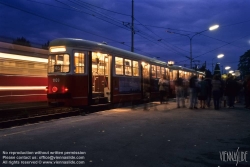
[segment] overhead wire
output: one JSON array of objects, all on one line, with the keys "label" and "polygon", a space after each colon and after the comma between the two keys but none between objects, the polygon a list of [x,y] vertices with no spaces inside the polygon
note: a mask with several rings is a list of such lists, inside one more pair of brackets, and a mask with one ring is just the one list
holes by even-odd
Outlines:
[{"label": "overhead wire", "polygon": [[[120,24],[123,22],[121,21],[119,22],[115,20],[104,15],[100,14],[101,15],[106,18],[112,20],[110,21],[102,18],[97,15],[95,15],[91,14],[91,16],[95,17],[109,23],[119,27],[127,30],[126,26],[121,26],[119,24]],[[65,5],[79,12],[88,13],[86,12],[85,12],[82,10],[78,8],[65,3],[58,0],[56,0],[57,2]],[[117,24],[116,24],[111,21],[117,22],[115,23],[119,23],[117,26]],[[77,4],[80,5],[82,8],[82,5],[81,4]],[[91,11],[96,13],[98,14],[97,12],[93,11]]]},{"label": "overhead wire", "polygon": [[[124,25],[125,24],[130,22],[118,20],[114,18],[110,17],[106,17],[107,16],[106,15],[94,10],[91,11],[94,12],[95,12],[102,16],[100,17],[99,15],[98,17],[90,13],[80,10],[80,11],[84,13],[95,17],[99,19],[101,19],[111,24],[113,24],[121,28],[125,29],[129,31],[130,31],[130,27],[128,25]],[[98,36],[102,38],[107,39],[114,42],[122,44],[126,46],[125,42],[122,42],[115,40],[99,35],[89,32],[85,30],[80,29],[76,27],[69,25],[66,24],[53,19],[50,19],[32,12],[24,11],[27,13],[29,13],[48,20],[68,26],[72,28],[79,29],[77,30],[83,31],[92,35]],[[154,42],[158,40],[154,38],[146,33],[142,32],[143,31],[138,31],[137,34],[153,43],[157,44],[158,43]],[[95,7],[106,11],[131,17],[131,15],[124,14],[117,12],[109,10],[93,5],[92,4],[80,1],[78,1],[78,4],[81,3],[87,4],[87,5]],[[221,40],[207,36],[203,34],[201,35],[203,35],[210,38],[226,43],[225,45],[218,47],[201,55],[194,57],[195,58],[202,56],[215,50],[230,44],[232,44],[232,41],[231,43]],[[143,24],[138,21],[140,23],[135,25],[140,25],[145,27],[150,27],[161,28],[179,31],[188,32],[192,33],[193,32],[189,31],[177,29],[163,27],[146,25]],[[244,21],[227,25],[222,26],[220,27],[225,27],[243,23],[250,22],[250,20],[246,20],[248,21]],[[111,21],[109,21],[106,20],[101,17],[105,17],[111,20]],[[76,1],[68,0],[71,2],[76,4],[77,3]],[[184,51],[184,50],[176,46],[174,47],[178,49]],[[46,4],[44,3],[38,2],[36,1],[32,1],[37,3]],[[72,11],[76,11],[79,10],[79,9],[76,8]],[[62,1],[56,0],[58,2],[63,3]],[[123,25],[124,26],[117,25],[117,24],[124,24]],[[10,7],[14,7],[11,5],[6,5]],[[113,21],[117,23],[116,25],[112,21]],[[23,10],[19,8],[18,10],[22,10],[21,11]],[[175,50],[176,49],[173,49],[177,52],[179,52]],[[1,3],[5,5],[7,4]],[[152,39],[152,40],[150,39],[151,37]],[[31,1],[33,0],[28,0]],[[54,5],[49,5],[52,6]],[[18,9],[15,7],[13,8],[15,8]]]},{"label": "overhead wire", "polygon": [[[168,45],[171,45],[169,44],[168,44],[163,40],[162,39],[160,36],[155,33],[150,29],[142,24],[139,20],[135,19],[135,20],[143,26],[149,31],[154,34],[154,35],[158,37],[158,40],[156,39],[158,41],[163,41],[164,46],[165,45],[172,50],[178,53],[181,53],[172,47]],[[180,48],[175,46],[177,48],[186,52],[186,51]],[[185,54],[184,58],[186,56]],[[183,56],[182,54],[181,56]]]},{"label": "overhead wire", "polygon": [[12,5],[1,2],[0,3],[0,4],[11,7],[12,8],[16,9],[29,14],[45,19],[53,22],[58,23],[71,28],[77,29],[77,30],[85,32],[90,34],[96,36],[113,41],[119,43],[119,41],[114,40],[110,38],[108,38],[104,36],[99,35],[85,30],[75,27],[74,26],[63,23],[54,19],[48,18],[44,16],[28,11],[14,6]]},{"label": "overhead wire", "polygon": [[[159,46],[161,46],[157,43],[155,42],[158,40],[153,39],[154,37],[147,34],[141,31],[135,30],[136,34],[137,34],[143,38]],[[93,10],[92,8],[90,9],[90,8],[83,5],[82,3],[84,3],[84,4],[86,3],[81,1],[80,3],[75,2],[77,1],[68,0],[71,2],[76,4],[76,3],[82,7],[86,8],[86,9],[91,10],[91,11],[99,14],[106,17],[107,16],[99,11]],[[178,53],[182,54],[182,53],[173,48],[174,47],[166,46]],[[130,23],[127,25],[125,25],[128,29],[130,32]],[[71,7],[71,6],[62,2],[58,0],[56,0],[56,1],[64,4]],[[79,9],[75,7],[74,7],[75,9],[80,10],[82,9]],[[117,20],[113,19],[111,20],[115,21]],[[184,50],[180,48],[179,48],[177,49]],[[94,5],[93,5],[93,6],[97,7]],[[125,15],[128,16],[130,15]],[[142,25],[141,22],[140,24]],[[88,2],[87,4],[89,4]],[[102,7],[101,9],[103,9]],[[109,9],[108,11],[110,11]],[[165,45],[167,45],[166,43]]]},{"label": "overhead wire", "polygon": [[93,6],[100,9],[105,10],[109,12],[111,12],[117,14],[131,17],[132,16],[127,14],[116,12],[117,11],[113,11],[103,8],[97,6],[86,2],[84,2],[80,1],[83,3],[87,4],[91,6]]},{"label": "overhead wire", "polygon": [[[151,36],[144,32],[139,30],[135,30],[135,33],[145,39],[155,44],[156,45],[160,46],[157,42],[156,44],[157,39],[153,39],[156,37],[152,36]],[[98,14],[102,14],[101,15],[106,17],[107,16],[99,11],[94,10],[93,11],[91,7],[91,9],[83,5],[83,3],[86,4],[96,7],[95,5],[90,5],[92,4],[86,3],[81,1],[78,5],[94,12],[97,12]],[[131,23],[127,22],[129,24],[125,25],[129,30],[130,31],[131,29],[130,24]],[[167,46],[168,47],[178,53],[183,54],[181,53],[175,49],[171,48],[173,47]],[[76,3],[76,1],[68,0],[71,2]],[[107,10],[107,11],[112,12],[111,10]],[[102,9],[104,10],[104,8],[99,8]],[[125,16],[129,16],[131,15],[127,15]],[[117,20],[113,19],[111,20],[115,20],[115,21]],[[137,20],[139,22],[136,18],[135,20]],[[142,25],[141,22],[140,24]],[[148,27],[147,29],[149,30]],[[180,49],[182,48],[177,48]],[[116,11],[115,13],[117,13]]]},{"label": "overhead wire", "polygon": [[202,56],[213,51],[223,47],[230,44],[234,43],[236,41],[246,37],[250,36],[250,34],[246,35],[235,40],[231,42],[226,43],[226,44],[211,50],[205,53],[198,56],[194,57],[195,58]]}]

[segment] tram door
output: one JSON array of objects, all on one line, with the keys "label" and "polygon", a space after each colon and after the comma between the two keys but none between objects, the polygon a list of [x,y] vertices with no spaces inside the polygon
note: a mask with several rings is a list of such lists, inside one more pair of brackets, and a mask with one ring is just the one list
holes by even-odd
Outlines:
[{"label": "tram door", "polygon": [[142,86],[143,94],[143,98],[150,98],[150,65],[148,63],[142,62]]},{"label": "tram door", "polygon": [[110,102],[110,86],[111,72],[110,67],[111,63],[111,56],[107,55],[109,54],[104,54],[97,52],[92,52],[92,100],[91,104],[104,104]]}]

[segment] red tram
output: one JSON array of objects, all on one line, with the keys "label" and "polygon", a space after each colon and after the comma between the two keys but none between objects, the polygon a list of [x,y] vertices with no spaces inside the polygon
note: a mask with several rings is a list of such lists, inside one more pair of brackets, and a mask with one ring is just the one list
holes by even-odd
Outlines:
[{"label": "red tram", "polygon": [[30,47],[12,44],[10,43],[0,42],[0,104],[9,104],[18,103],[47,101],[46,93],[45,90],[48,82],[47,79],[47,70],[48,54],[48,50],[41,49]]},{"label": "red tram", "polygon": [[171,80],[182,72],[189,76],[196,71],[179,67],[171,68],[164,62],[138,54],[117,48],[101,43],[79,39],[62,38],[60,39],[56,39],[50,42],[48,65],[48,79],[47,96],[49,104],[61,104],[65,106],[87,106],[101,104],[140,101],[144,97],[147,92],[150,92],[151,99],[155,99],[159,96],[158,89],[158,79],[163,75],[164,75]]}]

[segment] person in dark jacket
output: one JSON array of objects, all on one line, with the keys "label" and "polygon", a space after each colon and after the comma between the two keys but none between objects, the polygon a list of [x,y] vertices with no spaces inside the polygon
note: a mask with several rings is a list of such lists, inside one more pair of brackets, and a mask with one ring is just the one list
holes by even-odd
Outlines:
[{"label": "person in dark jacket", "polygon": [[[220,93],[221,91],[220,98],[220,104],[219,102],[220,108],[223,107],[221,106],[226,107],[226,100],[225,96],[226,98],[225,93],[225,79],[224,81],[221,77],[220,82],[221,80],[221,88]],[[223,102],[223,106],[222,104]]]},{"label": "person in dark jacket", "polygon": [[245,108],[250,108],[250,85],[249,87],[250,83],[250,76],[248,75],[246,76],[245,76],[243,84],[243,88],[245,101]]},{"label": "person in dark jacket", "polygon": [[207,77],[206,77],[204,81],[207,82],[207,99],[206,104],[209,109],[210,107],[211,100],[212,94],[212,82],[211,78]]},{"label": "person in dark jacket", "polygon": [[221,93],[221,84],[220,77],[219,75],[215,75],[213,78],[212,83],[212,91],[214,104],[214,108],[215,110],[219,110],[219,105]]},{"label": "person in dark jacket", "polygon": [[228,74],[228,79],[226,81],[225,90],[225,94],[227,97],[227,102],[228,108],[234,108],[234,105],[235,97],[237,94],[237,89],[238,85],[237,82],[236,82],[231,74]]},{"label": "person in dark jacket", "polygon": [[200,108],[203,108],[204,110],[206,102],[208,93],[208,84],[205,80],[204,82],[204,78],[202,77],[200,82],[198,83],[199,85],[198,99],[200,100]]}]

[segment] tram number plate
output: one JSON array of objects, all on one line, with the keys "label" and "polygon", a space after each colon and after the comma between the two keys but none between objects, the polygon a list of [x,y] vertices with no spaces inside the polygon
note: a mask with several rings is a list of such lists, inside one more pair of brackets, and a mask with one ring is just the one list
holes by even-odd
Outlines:
[{"label": "tram number plate", "polygon": [[54,65],[54,72],[61,72],[61,65]]},{"label": "tram number plate", "polygon": [[58,78],[53,78],[53,82],[60,82],[60,79]]}]

